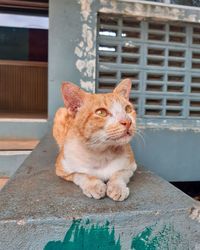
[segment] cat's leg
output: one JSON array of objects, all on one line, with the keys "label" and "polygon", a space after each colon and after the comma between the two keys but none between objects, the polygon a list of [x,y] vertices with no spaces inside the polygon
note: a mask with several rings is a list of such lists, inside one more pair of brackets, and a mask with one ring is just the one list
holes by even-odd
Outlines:
[{"label": "cat's leg", "polygon": [[131,177],[136,169],[137,166],[134,162],[135,166],[135,167],[131,169],[126,169],[119,171],[118,171],[115,173],[113,175],[109,180],[107,184],[107,196],[116,201],[122,201],[129,197],[129,189],[127,186],[128,183]]},{"label": "cat's leg", "polygon": [[91,198],[100,199],[104,197],[105,197],[106,191],[107,186],[106,185],[104,182],[94,176],[90,176],[86,174],[80,173],[73,173],[69,174],[65,172],[57,172],[56,174],[60,177],[68,181],[72,181],[73,182],[82,189],[83,193],[87,196]]},{"label": "cat's leg", "polygon": [[86,174],[78,173],[74,173],[73,176],[73,182],[80,187],[85,195],[91,198],[99,199],[105,197],[106,193],[107,186],[106,185],[103,181],[94,176],[90,176]]},{"label": "cat's leg", "polygon": [[90,176],[86,174],[82,173],[68,173],[64,170],[62,165],[61,160],[63,157],[63,151],[61,151],[61,152],[58,156],[56,162],[56,175],[66,180],[67,181],[71,181],[73,182],[80,187],[85,195],[91,198],[99,199],[104,197],[106,193],[107,185],[102,181],[96,177],[94,176]]}]

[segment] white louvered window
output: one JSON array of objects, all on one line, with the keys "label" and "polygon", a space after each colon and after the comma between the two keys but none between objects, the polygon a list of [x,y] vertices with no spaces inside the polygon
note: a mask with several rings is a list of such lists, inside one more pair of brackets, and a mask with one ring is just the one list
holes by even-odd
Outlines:
[{"label": "white louvered window", "polygon": [[132,79],[133,85],[131,95],[131,100],[134,104],[139,118],[178,119],[200,119],[200,29],[199,25],[187,23],[164,23],[152,21],[138,21],[132,17],[126,17],[104,14],[100,14],[98,18],[97,57],[97,91],[103,93],[110,91],[122,79],[127,77]]}]

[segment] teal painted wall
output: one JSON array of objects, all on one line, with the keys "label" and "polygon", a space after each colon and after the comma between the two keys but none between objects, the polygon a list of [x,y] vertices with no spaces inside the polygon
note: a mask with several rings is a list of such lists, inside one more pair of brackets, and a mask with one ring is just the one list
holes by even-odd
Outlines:
[{"label": "teal painted wall", "polygon": [[134,150],[138,164],[144,166],[148,169],[154,172],[165,179],[171,181],[200,181],[200,173],[199,169],[200,157],[199,151],[200,143],[200,133],[196,133],[192,130],[178,131],[174,131],[170,128],[166,129],[158,128],[160,129],[145,128],[147,129],[142,129],[143,139],[137,135],[132,141],[132,146]]},{"label": "teal painted wall", "polygon": [[[49,29],[49,115],[50,121],[53,117],[55,112],[59,106],[63,106],[60,91],[60,86],[62,81],[71,81],[82,87],[88,91],[93,92],[95,88],[96,46],[96,17],[99,5],[98,1],[83,1],[63,0],[58,2],[54,0],[50,0],[50,5],[49,14],[50,18]],[[89,12],[87,16],[87,11]]]},{"label": "teal painted wall", "polygon": [[[74,82],[88,91],[94,91],[96,78],[95,70],[96,64],[96,22],[98,12],[115,13],[121,13],[126,12],[134,15],[135,11],[140,7],[137,4],[120,2],[113,3],[95,0],[91,1],[83,1],[62,0],[58,2],[54,0],[50,0],[49,58],[49,117],[51,121],[58,107],[63,105],[60,92],[60,85],[63,80],[68,80]],[[187,128],[183,125],[177,127],[174,122],[170,120],[170,124],[165,126],[152,121],[153,126],[149,126],[139,121],[139,126],[142,126],[143,139],[138,137],[134,138],[132,143],[138,163],[155,172],[170,181],[196,181],[200,180],[199,163],[200,161],[199,150],[200,133],[192,128]],[[162,18],[164,14],[169,20],[172,19],[171,13],[167,8],[160,9],[160,13],[156,12],[156,9],[150,7],[146,9],[143,5],[141,12],[137,14],[153,16],[157,15],[157,18]],[[177,14],[177,18],[181,21],[189,21],[189,13],[193,12],[195,19],[198,19],[200,14],[197,10],[181,10],[182,15]]]},{"label": "teal painted wall", "polygon": [[60,93],[60,86],[62,81],[66,80],[71,81],[78,84],[80,83],[80,74],[75,66],[76,60],[74,50],[80,36],[81,32],[80,7],[77,1],[62,0],[58,2],[53,0],[50,0],[49,17],[50,15],[49,24],[49,105],[49,118],[52,119],[54,114],[58,107],[63,105]]}]

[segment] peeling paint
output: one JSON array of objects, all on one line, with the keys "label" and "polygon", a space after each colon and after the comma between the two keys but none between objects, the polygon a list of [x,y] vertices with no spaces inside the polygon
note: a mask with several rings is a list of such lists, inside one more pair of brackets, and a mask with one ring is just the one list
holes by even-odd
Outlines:
[{"label": "peeling paint", "polygon": [[94,1],[90,0],[82,0],[80,1],[81,5],[81,13],[83,20],[87,21],[91,11],[91,3]]},{"label": "peeling paint", "polygon": [[185,127],[176,126],[173,126],[168,128],[170,131],[176,131],[174,132],[179,131],[180,131],[184,132],[190,130],[191,130],[195,133],[200,133],[200,128]]},{"label": "peeling paint", "polygon": [[108,1],[106,0],[100,0],[100,2],[103,6],[104,5],[108,4]]},{"label": "peeling paint", "polygon": [[191,219],[196,220],[200,223],[200,206],[194,206],[193,208],[192,206],[190,213],[190,217]]},{"label": "peeling paint", "polygon": [[93,89],[93,83],[89,81],[83,81],[81,78],[80,82],[81,88],[82,88],[88,91],[92,89]]},{"label": "peeling paint", "polygon": [[25,225],[26,224],[25,220],[20,220],[16,222],[18,223],[16,224],[21,225]]},{"label": "peeling paint", "polygon": [[[178,7],[180,6],[163,5],[147,3],[141,3],[134,1],[133,2],[127,1],[113,1],[99,0],[100,8],[93,6],[95,1],[93,0],[79,0],[78,2],[80,5],[80,16],[82,23],[82,28],[81,37],[74,50],[77,59],[75,64],[77,69],[80,73],[81,84],[82,83],[81,87],[90,91],[95,92],[96,62],[96,49],[95,45],[96,41],[96,30],[95,26],[96,18],[96,14],[97,10],[104,13],[112,13],[128,15],[134,16],[137,19],[141,20],[146,19],[168,21],[172,20],[173,21],[200,22],[200,11],[194,8],[192,9],[184,8]],[[134,46],[131,42],[127,41],[126,46]],[[174,127],[173,130],[180,130],[180,128]]]},{"label": "peeling paint", "polygon": [[80,50],[81,47],[79,44],[80,47],[76,47],[75,49],[75,53],[78,57],[82,57],[83,53],[81,49]]},{"label": "peeling paint", "polygon": [[158,131],[159,130],[168,129],[166,130],[177,132],[182,132],[191,131],[195,133],[200,133],[200,127],[198,119],[195,123],[189,125],[170,123],[165,120],[161,121],[163,122],[153,122],[151,121],[144,123],[140,121],[141,122],[137,122],[137,127],[140,129],[153,129]]},{"label": "peeling paint", "polygon": [[83,89],[94,92],[95,90],[95,73],[96,53],[96,49],[94,43],[94,42],[96,38],[96,31],[92,26],[94,21],[92,15],[92,13],[91,6],[94,0],[80,0],[79,2],[81,9],[82,31],[81,38],[78,44],[75,48],[75,53],[78,58],[77,57],[76,63],[76,67],[80,73],[80,84]]},{"label": "peeling paint", "polygon": [[171,21],[169,20],[175,21],[194,22],[199,23],[200,21],[200,11],[196,8],[183,8],[182,6],[166,5],[161,4],[157,3],[146,3],[144,2],[140,3],[133,1],[134,2],[126,1],[110,1],[110,2],[106,4],[104,0],[99,1],[101,2],[102,6],[99,11],[103,13],[111,13],[129,15],[134,16],[140,19],[148,19],[146,18],[165,21]]},{"label": "peeling paint", "polygon": [[197,15],[192,14],[188,16],[188,18],[191,22],[195,22],[196,16]]}]

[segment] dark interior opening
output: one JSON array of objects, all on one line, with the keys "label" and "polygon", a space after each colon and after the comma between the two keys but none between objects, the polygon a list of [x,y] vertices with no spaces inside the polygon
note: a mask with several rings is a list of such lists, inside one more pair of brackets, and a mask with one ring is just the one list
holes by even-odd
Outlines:
[{"label": "dark interior opening", "polygon": [[188,195],[195,199],[200,201],[200,181],[195,181],[193,182],[171,182],[171,184],[172,184],[179,189]]},{"label": "dark interior opening", "polygon": [[[0,14],[11,14],[11,18],[19,14],[22,19],[21,23],[13,26],[9,22],[5,17],[5,23],[0,23],[0,118],[47,118],[47,110],[48,86],[47,82],[48,66],[48,28],[40,23],[43,17],[48,22],[48,0],[32,1],[15,1],[15,5],[12,5],[13,1],[9,1],[5,4],[0,4]],[[30,16],[35,18],[34,25],[32,25]]]}]

